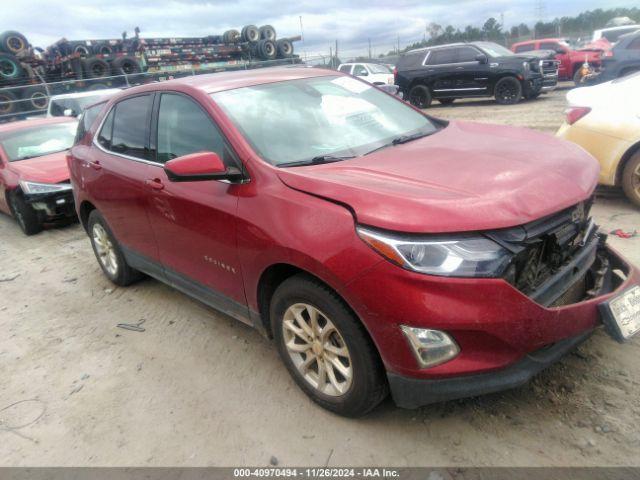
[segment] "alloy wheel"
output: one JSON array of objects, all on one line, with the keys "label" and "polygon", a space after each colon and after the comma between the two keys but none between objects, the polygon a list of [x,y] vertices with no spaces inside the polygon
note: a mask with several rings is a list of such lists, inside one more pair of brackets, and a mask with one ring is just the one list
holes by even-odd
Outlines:
[{"label": "alloy wheel", "polygon": [[508,83],[504,83],[499,86],[497,94],[501,99],[508,100],[512,100],[516,99],[517,93],[517,89],[512,85]]},{"label": "alloy wheel", "polygon": [[92,237],[99,260],[104,269],[111,275],[114,276],[118,273],[118,261],[114,246],[103,226],[98,223],[93,225],[92,233]]},{"label": "alloy wheel", "polygon": [[632,174],[631,182],[633,190],[638,198],[640,198],[640,163],[638,163]]},{"label": "alloy wheel", "polygon": [[333,322],[319,310],[311,305],[304,303],[297,303],[292,305],[285,311],[282,324],[283,338],[287,352],[295,367],[307,383],[320,393],[335,397],[342,396],[348,392],[353,380],[353,368],[350,354],[342,336]]}]

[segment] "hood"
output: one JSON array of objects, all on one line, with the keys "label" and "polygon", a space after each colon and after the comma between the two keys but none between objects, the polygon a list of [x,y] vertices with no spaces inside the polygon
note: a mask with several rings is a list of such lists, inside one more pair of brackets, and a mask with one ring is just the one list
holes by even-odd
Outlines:
[{"label": "hood", "polygon": [[596,186],[599,169],[597,161],[579,147],[548,135],[520,128],[452,121],[446,128],[430,136],[350,160],[329,164],[281,169],[278,174],[281,180],[291,188],[347,205],[353,210],[358,223],[394,231],[434,233],[488,230],[520,225],[559,211],[588,198]]},{"label": "hood", "polygon": [[69,180],[70,176],[66,160],[66,151],[63,151],[29,159],[11,162],[9,164],[11,169],[18,174],[20,180],[23,180],[46,183],[58,183]]}]

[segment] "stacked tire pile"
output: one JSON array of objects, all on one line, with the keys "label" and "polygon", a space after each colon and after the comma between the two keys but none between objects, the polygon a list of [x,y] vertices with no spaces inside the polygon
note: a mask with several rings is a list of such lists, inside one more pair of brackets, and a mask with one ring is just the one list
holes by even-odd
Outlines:
[{"label": "stacked tire pile", "polygon": [[[81,58],[80,65],[76,69],[75,75],[76,79],[98,79],[123,75],[134,75],[142,72],[141,63],[135,55],[130,54],[131,49],[124,46],[122,41],[118,40],[96,42],[84,41],[67,42],[62,48],[67,55],[77,55]],[[94,90],[109,87],[105,83],[91,82],[87,85],[89,90]]]},{"label": "stacked tire pile", "polygon": [[[0,34],[0,119],[4,115],[10,115],[22,111],[38,113],[48,107],[48,96],[45,87],[30,84],[35,82],[33,70],[23,63],[23,59],[27,58],[31,55],[29,43],[24,35],[15,31],[8,31]],[[6,88],[17,85],[21,88]]]},{"label": "stacked tire pile", "polygon": [[271,60],[292,57],[294,52],[292,43],[288,38],[277,39],[275,30],[271,25],[266,25],[259,28],[253,25],[248,25],[239,30],[227,30],[224,34],[204,37],[176,38],[157,38],[144,40],[147,65],[150,71],[175,71],[196,69],[205,67],[209,65],[215,66],[216,62],[224,62],[247,59]]}]

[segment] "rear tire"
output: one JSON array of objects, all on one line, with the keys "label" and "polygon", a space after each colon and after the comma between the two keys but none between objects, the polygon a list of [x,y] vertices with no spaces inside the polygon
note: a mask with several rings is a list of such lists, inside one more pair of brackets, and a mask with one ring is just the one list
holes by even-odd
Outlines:
[{"label": "rear tire", "polygon": [[276,41],[277,51],[278,57],[283,58],[288,58],[292,57],[294,52],[294,48],[292,43],[289,39],[283,38]]},{"label": "rear tire", "polygon": [[20,33],[16,31],[6,31],[0,35],[0,50],[14,55],[23,51],[28,48],[29,44],[25,36]]},{"label": "rear tire", "polygon": [[503,77],[496,83],[494,91],[495,99],[498,104],[506,105],[510,105],[518,103],[522,97],[522,84],[514,77]]},{"label": "rear tire", "polygon": [[124,57],[119,57],[113,60],[111,64],[111,68],[114,75],[130,75],[134,74],[141,73],[142,70],[139,61],[135,57],[127,56],[122,56]]},{"label": "rear tire", "polygon": [[49,102],[49,97],[45,87],[36,85],[26,88],[23,92],[22,96],[23,100],[22,102],[23,106],[22,110],[27,111],[43,111],[47,110]]},{"label": "rear tire", "polygon": [[122,251],[115,237],[103,217],[98,210],[93,210],[89,216],[87,229],[93,249],[99,264],[107,278],[116,285],[123,286],[127,286],[143,277],[142,273],[132,268],[127,264]]},{"label": "rear tire", "polygon": [[409,94],[409,99],[410,103],[418,108],[423,109],[427,108],[431,105],[432,97],[428,87],[424,85],[415,85],[410,89]]},{"label": "rear tire", "polygon": [[21,107],[20,103],[15,95],[10,91],[0,91],[0,116],[15,114],[19,112]]},{"label": "rear tire", "polygon": [[29,236],[37,234],[43,230],[43,223],[41,218],[37,211],[35,210],[25,201],[21,192],[17,191],[9,194],[9,200],[10,208],[15,219],[25,235]]},{"label": "rear tire", "polygon": [[264,60],[272,60],[276,58],[277,54],[277,49],[276,45],[273,41],[264,39],[258,42],[257,47],[257,52],[259,57]]},{"label": "rear tire", "polygon": [[[298,386],[316,403],[326,409],[343,416],[355,417],[363,415],[375,408],[387,395],[388,389],[383,366],[376,349],[363,326],[338,295],[323,284],[306,274],[298,274],[284,281],[275,291],[270,306],[271,327],[280,356]],[[312,321],[312,313],[317,322]]]},{"label": "rear tire", "polygon": [[94,57],[83,59],[82,64],[84,73],[86,78],[99,78],[108,77],[110,74],[110,67],[108,63],[104,60],[100,58]]},{"label": "rear tire", "polygon": [[24,70],[18,59],[14,55],[5,53],[0,53],[0,80],[11,82],[21,78],[24,76]]},{"label": "rear tire", "polygon": [[260,36],[261,39],[268,40],[275,42],[276,40],[276,31],[273,26],[269,25],[264,25],[259,28]]},{"label": "rear tire", "polygon": [[622,176],[622,187],[624,192],[627,197],[635,206],[640,207],[640,151],[634,154],[625,165]]},{"label": "rear tire", "polygon": [[254,25],[248,25],[242,28],[241,35],[241,39],[245,42],[255,43],[260,40],[260,32],[258,28]]}]

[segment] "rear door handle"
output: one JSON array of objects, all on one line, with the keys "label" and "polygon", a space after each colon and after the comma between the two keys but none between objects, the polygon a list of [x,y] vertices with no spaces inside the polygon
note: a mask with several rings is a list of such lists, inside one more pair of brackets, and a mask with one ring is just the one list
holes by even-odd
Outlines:
[{"label": "rear door handle", "polygon": [[152,188],[153,189],[158,190],[162,190],[164,187],[164,185],[160,179],[147,179],[149,180],[145,180],[145,184]]},{"label": "rear door handle", "polygon": [[462,70],[465,68],[461,66],[458,67],[456,67],[456,70]]},{"label": "rear door handle", "polygon": [[96,162],[88,162],[89,166],[95,170],[100,170],[102,167],[99,161],[94,161]]}]

